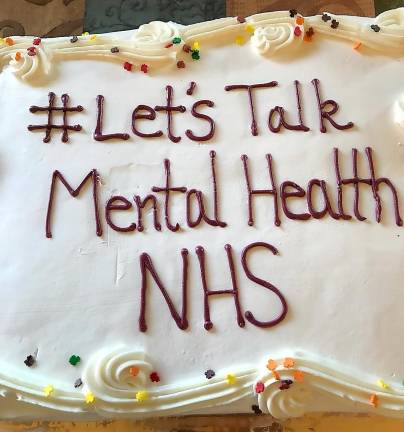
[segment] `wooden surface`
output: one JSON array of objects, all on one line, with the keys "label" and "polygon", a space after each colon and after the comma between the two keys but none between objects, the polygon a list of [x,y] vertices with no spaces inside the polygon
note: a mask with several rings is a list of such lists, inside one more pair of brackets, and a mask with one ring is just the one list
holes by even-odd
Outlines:
[{"label": "wooden surface", "polygon": [[312,415],[297,419],[292,419],[285,422],[276,421],[267,416],[245,415],[247,416],[230,416],[192,417],[148,420],[143,422],[121,421],[108,421],[97,423],[34,423],[19,425],[0,422],[0,432],[96,432],[100,431],[105,432],[404,432],[404,420],[388,419],[382,417],[358,415]]}]

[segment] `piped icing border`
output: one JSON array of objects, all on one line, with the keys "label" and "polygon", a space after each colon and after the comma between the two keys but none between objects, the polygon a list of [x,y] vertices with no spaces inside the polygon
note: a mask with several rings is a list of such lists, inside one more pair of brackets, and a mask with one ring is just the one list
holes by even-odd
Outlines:
[{"label": "piped icing border", "polygon": [[246,367],[222,373],[208,370],[203,377],[167,385],[161,383],[158,375],[144,352],[123,347],[99,351],[87,362],[81,380],[83,384],[76,391],[54,387],[41,376],[33,382],[20,374],[5,374],[6,367],[0,367],[0,396],[36,405],[38,409],[42,407],[69,413],[95,413],[104,417],[118,417],[123,416],[140,417],[194,413],[202,409],[215,408],[243,400],[247,404],[258,398],[258,405],[251,405],[256,413],[268,413],[279,419],[300,416],[308,412],[316,411],[317,402],[322,400],[322,408],[332,411],[346,402],[347,411],[354,406],[356,411],[371,412],[391,416],[404,417],[404,389],[396,385],[389,385],[381,380],[374,382],[368,377],[358,377],[344,373],[342,367],[304,353],[298,353],[292,357],[270,359],[263,367]]},{"label": "piped icing border", "polygon": [[5,38],[0,46],[0,63],[2,67],[9,63],[15,75],[24,80],[28,81],[36,77],[49,75],[53,71],[54,64],[63,60],[82,59],[108,60],[123,63],[125,69],[132,70],[133,65],[146,74],[150,67],[154,68],[175,63],[179,69],[185,67],[185,62],[181,59],[187,54],[197,61],[200,57],[200,47],[212,41],[222,40],[226,43],[230,40],[242,45],[250,38],[251,47],[261,55],[269,55],[297,44],[317,33],[354,42],[356,47],[363,46],[374,50],[397,55],[404,55],[404,7],[382,13],[373,19],[325,14],[304,18],[292,11],[263,13],[244,18],[226,18],[185,26],[157,21],[142,25],[138,30],[133,31],[131,39],[126,40],[106,34],[100,35],[84,35],[80,37],[48,39],[42,41],[38,38],[23,37]]}]

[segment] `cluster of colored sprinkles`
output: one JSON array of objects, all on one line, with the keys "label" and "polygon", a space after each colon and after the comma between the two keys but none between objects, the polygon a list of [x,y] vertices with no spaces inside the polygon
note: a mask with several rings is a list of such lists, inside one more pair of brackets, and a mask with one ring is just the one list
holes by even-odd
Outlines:
[{"label": "cluster of colored sprinkles", "polygon": [[[295,368],[297,361],[291,357],[285,357],[281,362],[271,359],[267,361],[266,367],[272,375],[275,381],[279,382],[279,390],[283,391],[289,389],[293,384],[304,380],[304,372]],[[150,397],[148,390],[140,390],[135,393],[134,398],[137,402],[141,403],[147,401]],[[23,362],[28,368],[33,366],[37,363],[38,349],[33,354],[29,354]],[[55,387],[51,384],[47,384],[43,389],[43,394],[47,399],[55,395]],[[236,375],[232,373],[227,373],[224,378],[228,385],[236,385],[238,380]],[[369,403],[376,409],[380,402],[378,393],[373,393],[369,395]],[[254,386],[254,392],[258,395],[265,391],[265,383],[262,381],[257,381]],[[93,404],[95,401],[95,396],[90,390],[84,394],[84,400],[86,404]],[[376,383],[383,391],[391,390],[391,386],[382,379],[378,379]],[[80,356],[74,354],[69,357],[68,362],[73,366],[77,366],[81,360]],[[161,382],[158,372],[154,371],[149,374],[150,382],[155,383]],[[128,371],[132,377],[136,377],[140,372],[139,366],[131,366]],[[210,380],[216,376],[215,370],[207,369],[204,373],[206,379]],[[256,414],[263,414],[258,405],[252,405],[251,410]],[[79,388],[83,386],[82,378],[78,378],[74,383],[74,388]],[[288,369],[294,369],[292,375],[293,379],[291,379]],[[283,377],[285,370],[287,375]],[[404,380],[401,384],[404,385]]]}]

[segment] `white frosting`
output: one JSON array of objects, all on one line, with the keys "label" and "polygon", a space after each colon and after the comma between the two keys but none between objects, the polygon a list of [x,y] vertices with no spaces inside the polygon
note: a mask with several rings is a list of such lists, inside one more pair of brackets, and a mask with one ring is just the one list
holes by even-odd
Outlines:
[{"label": "white frosting", "polygon": [[[3,306],[0,330],[0,417],[6,419],[96,419],[104,417],[250,412],[253,404],[281,419],[313,411],[354,411],[403,416],[404,351],[401,345],[403,228],[395,225],[388,188],[380,187],[383,209],[381,225],[376,223],[371,189],[361,184],[361,211],[368,221],[336,221],[330,218],[294,222],[281,213],[282,226],[274,227],[272,197],[255,197],[255,227],[247,226],[246,190],[240,155],[248,154],[253,188],[269,187],[265,153],[273,154],[276,183],[291,179],[305,187],[310,178],[326,179],[334,205],[337,195],[331,148],[338,147],[342,174],[347,178],[352,172],[351,148],[358,148],[361,175],[368,176],[364,150],[372,146],[377,175],[389,177],[399,191],[401,215],[404,211],[404,151],[402,147],[402,55],[404,51],[404,11],[400,8],[375,18],[335,17],[340,23],[336,30],[319,17],[306,17],[299,36],[294,35],[295,21],[287,11],[250,16],[244,25],[232,17],[184,27],[171,23],[150,23],[133,32],[82,37],[74,44],[67,38],[41,41],[35,56],[25,55],[33,38],[15,37],[13,46],[0,46],[0,63],[8,64],[0,75],[0,233],[4,242],[0,252],[0,301]],[[171,160],[172,185],[201,189],[208,198],[207,213],[213,211],[209,150],[215,150],[221,218],[229,224],[225,229],[202,224],[194,230],[186,226],[184,197],[174,193],[170,213],[184,228],[172,234],[164,225],[163,198],[159,196],[161,232],[153,230],[150,211],[144,213],[145,232],[115,233],[105,222],[105,204],[112,195],[145,196],[156,186],[164,184],[163,159]],[[285,320],[271,329],[260,329],[247,322],[244,330],[237,326],[232,297],[211,297],[209,304],[214,328],[208,333],[203,326],[203,295],[195,247],[202,244],[206,251],[208,285],[211,290],[229,290],[231,281],[223,245],[231,243],[243,312],[250,309],[259,320],[268,320],[280,314],[278,298],[246,278],[239,260],[244,246],[257,241],[269,242],[279,250],[277,257],[264,250],[250,255],[249,262],[253,273],[277,286],[290,306]],[[148,252],[178,311],[181,303],[181,248],[189,249],[189,329],[178,329],[156,285],[150,280],[147,296],[147,333],[138,331],[141,283],[139,255]],[[187,113],[173,115],[175,133],[182,136],[181,143],[171,143],[166,136],[148,141],[131,133],[131,113],[138,104],[164,105],[166,84],[174,85],[174,103],[187,106]],[[59,105],[62,93],[69,93],[71,105],[83,104],[84,112],[68,114],[69,124],[82,124],[82,132],[69,131],[69,144],[61,143],[59,131],[52,131],[51,143],[42,143],[44,131],[29,132],[26,125],[45,123],[46,113],[29,113],[30,105],[46,106],[48,91],[54,91]],[[97,238],[89,189],[73,200],[58,183],[52,215],[52,239],[45,238],[45,223],[52,173],[58,169],[75,188],[93,167],[100,173],[100,210],[103,235]],[[284,106],[292,123],[296,118],[293,80],[300,80],[307,133],[282,130],[279,134],[270,133],[267,126],[268,111],[275,106]],[[328,133],[320,133],[312,78],[320,79],[323,98],[335,99],[340,105],[337,122],[354,121],[354,129],[340,132],[327,124]],[[190,116],[191,105],[198,99],[213,99],[215,106],[204,110],[216,120],[216,137],[204,144],[189,141],[184,134],[187,127],[203,135],[208,125]],[[259,135],[252,138],[246,92],[224,92],[224,85],[266,82],[277,79],[279,86],[254,93]],[[304,373],[304,380],[283,391],[265,365],[270,356],[280,363],[284,352],[296,358],[295,368],[278,368],[282,379],[292,378],[296,368]],[[129,132],[129,141],[94,142],[97,94],[105,95],[104,132]],[[147,131],[166,128],[166,115],[159,112],[155,121],[140,124]],[[202,60],[193,62],[181,47],[199,42]],[[121,63],[149,64],[150,74],[125,72]],[[113,217],[123,225],[137,220],[133,210]],[[37,364],[28,369],[22,361],[38,349]],[[346,210],[352,215],[353,188],[346,193]],[[81,355],[82,362],[74,367],[67,362],[71,354]],[[304,42],[304,31],[314,27],[313,42]],[[185,95],[191,81],[198,83],[193,96]],[[266,384],[259,396],[253,391],[258,380]],[[174,62],[185,58],[187,68],[178,70]],[[146,391],[149,398],[137,402],[136,393]],[[151,382],[149,374],[157,371],[162,381]],[[210,368],[217,374],[209,381],[203,373]],[[166,48],[174,37],[181,37],[182,43]],[[369,400],[373,393],[379,396],[377,409]],[[239,35],[249,42],[239,46],[234,42]],[[130,367],[140,368],[136,378],[129,374]],[[84,385],[76,389],[73,384],[81,376]],[[54,390],[47,398],[44,389],[50,384]],[[226,375],[233,374],[237,382],[229,384]],[[87,394],[94,395],[94,403],[85,403]],[[380,32],[372,31],[371,24],[380,25]],[[376,385],[382,378],[390,388]],[[252,36],[246,30],[247,25],[254,27]],[[23,59],[14,60],[19,51]]]},{"label": "white frosting", "polygon": [[[13,45],[0,48],[0,64],[10,61],[16,75],[25,81],[39,75],[49,75],[54,60],[85,58],[94,58],[98,60],[130,61],[140,65],[144,63],[156,66],[177,60],[182,50],[182,44],[171,45],[173,38],[180,37],[184,43],[191,44],[195,41],[208,41],[212,39],[220,40],[222,36],[226,41],[229,36],[242,34],[245,25],[252,25],[255,30],[250,43],[259,54],[271,54],[302,41],[305,30],[311,27],[314,31],[329,36],[359,42],[364,46],[379,51],[387,51],[397,55],[404,52],[404,7],[381,13],[374,21],[366,20],[359,21],[354,17],[341,17],[332,15],[332,19],[341,21],[337,29],[332,28],[329,21],[325,23],[320,16],[308,17],[300,27],[303,31],[297,38],[294,33],[295,18],[290,17],[289,12],[273,12],[254,15],[248,18],[245,24],[239,24],[236,18],[227,18],[186,26],[156,21],[141,26],[132,39],[125,42],[110,35],[93,38],[89,35],[80,37],[79,41],[72,43],[68,37],[45,41],[45,46],[36,47],[38,51],[36,56],[29,56],[25,50],[33,45],[29,38],[16,37]],[[371,23],[379,25],[382,31],[376,33],[370,27]],[[22,60],[15,61],[16,51],[23,54]],[[111,53],[111,49],[119,43],[119,52]]]}]

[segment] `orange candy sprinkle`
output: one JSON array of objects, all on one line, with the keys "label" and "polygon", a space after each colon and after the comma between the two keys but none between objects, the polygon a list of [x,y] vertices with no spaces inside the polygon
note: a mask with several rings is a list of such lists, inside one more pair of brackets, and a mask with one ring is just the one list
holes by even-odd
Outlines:
[{"label": "orange candy sprinkle", "polygon": [[129,369],[129,371],[130,375],[134,377],[136,377],[139,373],[139,367],[134,366]]},{"label": "orange candy sprinkle", "polygon": [[14,44],[14,40],[12,38],[8,37],[6,38],[5,39],[5,43],[10,46],[12,46]]},{"label": "orange candy sprinkle", "polygon": [[359,40],[358,43],[357,41],[353,47],[353,49],[358,50],[362,45],[362,44]]},{"label": "orange candy sprinkle", "polygon": [[379,399],[377,395],[376,394],[372,394],[369,399],[370,402],[376,409],[379,403]]},{"label": "orange candy sprinkle", "polygon": [[274,371],[277,367],[278,366],[276,361],[271,359],[270,359],[267,364],[267,368],[272,371]]},{"label": "orange candy sprinkle", "polygon": [[296,19],[296,24],[298,25],[302,25],[304,22],[304,18],[302,16],[298,16]]},{"label": "orange candy sprinkle", "polygon": [[18,61],[20,61],[22,57],[20,52],[16,52],[15,56],[15,60]]},{"label": "orange candy sprinkle", "polygon": [[295,366],[295,360],[293,359],[294,358],[286,357],[283,362],[283,366],[286,368],[291,368]]},{"label": "orange candy sprinkle", "polygon": [[274,380],[280,381],[280,376],[279,372],[278,372],[275,370],[272,371],[273,377],[276,379]]},{"label": "orange candy sprinkle", "polygon": [[298,382],[302,382],[304,378],[304,375],[302,371],[298,370],[296,370],[295,372],[294,370],[293,376],[295,381]]}]

